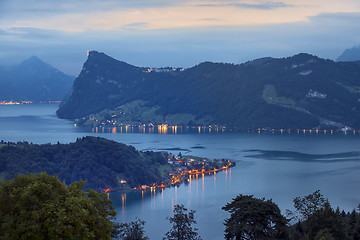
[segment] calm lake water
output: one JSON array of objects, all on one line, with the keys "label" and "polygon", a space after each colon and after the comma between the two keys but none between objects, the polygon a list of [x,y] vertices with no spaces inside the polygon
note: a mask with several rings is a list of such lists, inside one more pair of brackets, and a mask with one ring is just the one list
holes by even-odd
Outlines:
[{"label": "calm lake water", "polygon": [[75,127],[71,121],[58,119],[55,114],[57,105],[12,105],[10,106],[0,106],[0,140],[9,141],[26,141],[36,143],[66,143],[75,141],[79,137],[90,135],[102,137],[135,146],[139,150],[168,151],[174,153],[188,154],[212,158],[224,158],[236,161],[237,166],[226,172],[222,172],[210,176],[194,178],[187,184],[155,192],[142,192],[110,193],[110,197],[113,201],[118,213],[118,220],[127,222],[133,220],[137,217],[145,221],[146,234],[152,239],[161,239],[171,227],[165,218],[171,215],[174,204],[184,204],[187,208],[196,210],[197,229],[204,240],[214,240],[223,239],[224,228],[223,223],[228,214],[220,208],[239,194],[253,194],[257,197],[272,198],[279,206],[283,212],[287,209],[292,209],[292,199],[297,196],[303,196],[311,193],[318,189],[329,199],[333,207],[338,206],[346,211],[353,210],[360,202],[360,192],[357,188],[360,184],[360,153],[360,135],[302,134],[256,134],[240,133],[202,134],[194,133],[172,134],[125,133],[106,131],[97,133],[92,131]]}]

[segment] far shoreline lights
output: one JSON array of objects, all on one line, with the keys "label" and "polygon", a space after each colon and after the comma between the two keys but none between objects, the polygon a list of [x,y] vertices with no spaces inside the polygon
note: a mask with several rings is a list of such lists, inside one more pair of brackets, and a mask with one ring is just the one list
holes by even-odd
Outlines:
[{"label": "far shoreline lights", "polygon": [[11,101],[13,100],[9,101],[4,101],[6,100],[2,101],[1,100],[0,105],[14,105],[27,104],[31,104],[34,102],[30,101]]},{"label": "far shoreline lights", "polygon": [[186,133],[209,134],[234,133],[266,134],[286,135],[290,135],[294,134],[299,135],[328,135],[326,134],[334,135],[338,134],[351,135],[360,135],[360,129],[354,129],[345,127],[340,129],[333,129],[315,128],[311,129],[299,128],[284,129],[280,128],[251,128],[231,127],[227,127],[219,125],[214,125],[204,126],[200,125],[192,126],[182,125],[156,124],[153,123],[149,124],[125,124],[111,125],[101,124],[94,126],[84,126],[75,121],[74,126],[90,130],[93,133],[111,133],[115,134],[120,133],[124,133],[163,134],[182,134]]},{"label": "far shoreline lights", "polygon": [[11,101],[2,100],[4,101],[0,101],[0,105],[14,105],[31,104],[59,104],[63,101],[53,101],[55,100],[47,101],[40,101],[36,102],[28,100],[26,101],[17,101],[9,100]]}]

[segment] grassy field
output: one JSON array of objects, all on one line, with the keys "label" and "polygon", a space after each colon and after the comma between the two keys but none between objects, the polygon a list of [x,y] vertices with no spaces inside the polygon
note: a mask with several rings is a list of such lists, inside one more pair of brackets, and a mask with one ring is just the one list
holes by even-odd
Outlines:
[{"label": "grassy field", "polygon": [[347,86],[341,83],[337,82],[337,84],[345,88],[351,93],[360,93],[360,86]]},{"label": "grassy field", "polygon": [[263,91],[262,97],[267,103],[272,104],[280,104],[291,105],[295,105],[295,101],[294,100],[290,98],[282,97],[277,96],[277,92],[275,86],[271,84],[266,84]]},{"label": "grassy field", "polygon": [[167,177],[170,170],[171,170],[171,166],[169,165],[159,165],[161,166],[157,169],[160,171],[161,177]]}]

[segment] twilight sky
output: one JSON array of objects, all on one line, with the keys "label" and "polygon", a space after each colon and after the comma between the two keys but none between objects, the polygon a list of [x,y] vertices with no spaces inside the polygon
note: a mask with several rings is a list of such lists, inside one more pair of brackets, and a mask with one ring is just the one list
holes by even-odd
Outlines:
[{"label": "twilight sky", "polygon": [[63,0],[59,1],[39,0],[0,0],[0,65],[6,65],[18,63],[34,54],[67,74],[78,75],[86,58],[86,50],[95,50],[103,52],[115,58],[138,66],[161,67],[169,66],[190,67],[204,61],[240,63],[262,57],[286,57],[302,52],[314,54],[324,58],[336,59],[346,49],[360,44],[360,0],[354,0],[222,0]]}]

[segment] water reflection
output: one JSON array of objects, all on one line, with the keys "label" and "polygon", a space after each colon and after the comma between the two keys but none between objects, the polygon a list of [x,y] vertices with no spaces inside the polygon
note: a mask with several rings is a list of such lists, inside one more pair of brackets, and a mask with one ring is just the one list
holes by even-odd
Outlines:
[{"label": "water reflection", "polygon": [[[284,130],[283,133],[276,129],[232,130],[233,134],[229,134],[229,129],[211,127],[211,135],[208,127],[200,127],[201,134],[198,134],[199,127],[176,127],[168,126],[167,135],[158,134],[158,127],[116,126],[92,128],[75,127],[72,121],[55,118],[56,107],[49,105],[18,105],[0,108],[0,130],[1,138],[5,141],[27,141],[37,143],[65,143],[74,142],[77,138],[89,135],[99,136],[120,142],[133,145],[140,150],[169,151],[176,154],[185,151],[192,155],[213,158],[225,158],[239,161],[237,167],[216,175],[217,192],[213,194],[214,188],[214,176],[204,178],[200,175],[192,178],[191,190],[189,194],[190,181],[188,187],[184,184],[177,188],[177,203],[184,204],[187,208],[196,210],[199,232],[203,239],[212,240],[223,239],[223,221],[227,216],[220,208],[239,193],[246,194],[254,194],[258,197],[272,198],[282,210],[292,208],[292,199],[297,196],[304,196],[318,189],[331,201],[332,206],[350,211],[359,204],[360,192],[354,190],[354,186],[360,185],[360,156],[347,156],[343,153],[359,152],[359,130],[349,130],[341,131],[317,129],[305,132],[301,129]],[[151,239],[160,239],[165,233],[167,224],[166,217],[171,215],[172,207],[175,203],[175,187],[155,192],[152,196],[150,192],[137,192],[109,193],[118,213],[118,221],[123,222],[134,221],[136,216],[146,221],[145,230]],[[261,152],[252,153],[263,157],[245,158],[248,149],[276,150],[285,152],[282,158],[273,158],[271,152],[265,155]],[[299,155],[295,152],[313,154],[309,156]],[[338,154],[342,155],[329,156],[323,154]],[[116,127],[116,135],[111,132]],[[156,198],[155,205],[151,198]]]},{"label": "water reflection", "polygon": [[122,194],[121,193],[122,205],[122,214],[124,215],[125,214],[126,202],[126,193]]},{"label": "water reflection", "polygon": [[[167,124],[157,125],[130,125],[126,125],[116,126],[107,127],[109,126],[102,126],[90,128],[92,133],[110,133],[114,134],[119,133],[131,133],[154,134],[181,134],[186,133],[207,134],[230,133],[241,133],[245,132],[250,133],[254,133],[259,135],[264,134],[270,134],[289,135],[293,134],[300,135],[325,135],[329,134],[358,135],[360,134],[360,130],[340,129],[341,130],[309,129],[270,129],[258,128],[252,129],[232,128],[228,128],[216,126],[173,126]],[[74,125],[77,127],[77,124]]]},{"label": "water reflection", "polygon": [[[198,202],[200,194],[201,198],[201,202],[205,203],[207,191],[210,191],[213,195],[216,191],[216,184],[220,177],[222,187],[227,187],[222,184],[227,185],[231,183],[231,169],[216,173],[211,173],[210,176],[206,174],[199,174],[189,177],[188,182],[168,188],[156,190],[154,187],[147,190],[122,192],[115,192],[111,193],[110,197],[116,209],[122,210],[117,212],[119,220],[124,221],[126,218],[126,213],[129,208],[134,212],[133,207],[139,202],[141,201],[141,209],[148,209],[155,210],[169,207],[173,210],[175,205],[179,203],[186,202],[190,205],[192,201]],[[201,189],[199,189],[199,181],[201,181]]]}]

